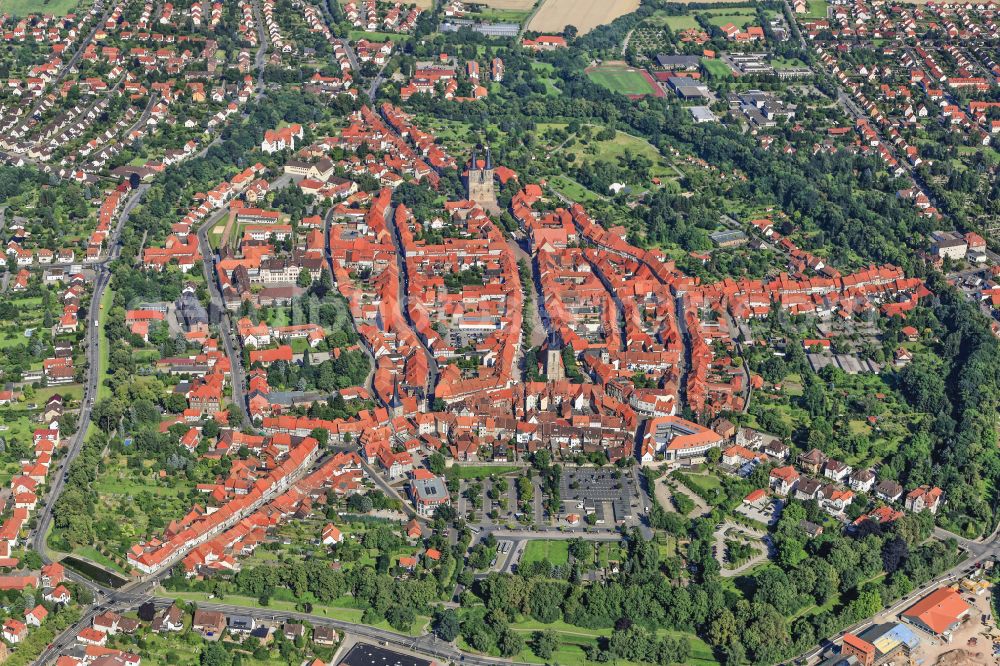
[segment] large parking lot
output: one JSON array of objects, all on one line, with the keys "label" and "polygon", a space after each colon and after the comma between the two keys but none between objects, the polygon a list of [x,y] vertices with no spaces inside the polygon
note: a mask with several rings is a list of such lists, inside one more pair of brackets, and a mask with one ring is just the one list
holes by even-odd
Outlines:
[{"label": "large parking lot", "polygon": [[564,515],[573,514],[584,515],[595,514],[598,525],[609,526],[636,520],[645,509],[632,471],[604,468],[579,467],[565,466],[562,472],[560,494]]}]

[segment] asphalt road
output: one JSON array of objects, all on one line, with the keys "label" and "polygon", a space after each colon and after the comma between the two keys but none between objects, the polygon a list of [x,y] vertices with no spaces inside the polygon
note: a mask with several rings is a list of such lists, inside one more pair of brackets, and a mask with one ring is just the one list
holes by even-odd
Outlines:
[{"label": "asphalt road", "polygon": [[[432,634],[414,637],[387,630],[341,621],[321,615],[228,605],[223,603],[197,602],[200,609],[213,610],[225,613],[248,615],[259,621],[278,622],[287,620],[298,621],[307,621],[315,626],[327,626],[379,643],[383,642],[397,648],[414,651],[448,661],[483,666],[495,666],[520,663],[506,659],[486,657],[468,654],[459,650],[453,644],[442,641]],[[159,607],[171,604],[174,600],[163,597],[156,597],[151,600]]]},{"label": "asphalt road", "polygon": [[399,298],[398,302],[406,321],[420,342],[428,363],[428,374],[425,391],[425,401],[428,406],[432,405],[434,388],[436,386],[439,374],[439,368],[436,358],[414,326],[412,318],[410,314],[407,265],[405,259],[405,255],[399,230],[395,222],[395,207],[385,213],[387,226],[391,230],[396,251],[396,258],[399,278],[398,283]]},{"label": "asphalt road", "polygon": [[209,291],[211,302],[220,314],[219,328],[225,350],[230,363],[230,376],[232,388],[232,401],[240,410],[241,421],[244,427],[250,426],[252,422],[250,417],[244,388],[245,384],[240,351],[233,343],[231,331],[233,330],[230,313],[227,309],[220,290],[215,268],[216,255],[207,238],[207,230],[215,226],[224,216],[229,214],[229,208],[225,207],[210,216],[197,230],[200,251],[202,255],[202,269]]},{"label": "asphalt road", "polygon": [[120,252],[119,240],[121,231],[135,207],[139,204],[149,187],[143,183],[134,191],[119,214],[117,223],[108,240],[108,257],[93,266],[97,272],[87,328],[86,354],[88,363],[87,375],[77,431],[70,441],[66,454],[57,468],[44,504],[38,514],[37,524],[31,541],[33,549],[47,562],[45,538],[51,519],[52,507],[62,492],[65,482],[65,475],[71,463],[80,452],[90,421],[93,403],[96,399],[100,380],[99,345],[100,329],[94,323],[99,315],[98,305],[110,280],[109,263],[117,258]]},{"label": "asphalt road", "polygon": [[[962,576],[968,569],[988,560],[1000,558],[1000,525],[994,533],[982,540],[972,541],[957,536],[940,528],[935,528],[934,536],[940,539],[955,538],[968,553],[967,557],[950,569],[929,581],[927,583],[881,611],[878,615],[894,616],[930,592],[944,585],[950,584]],[[832,643],[840,639],[847,633],[860,633],[873,623],[873,618],[866,619],[821,642],[820,646],[798,657],[795,661],[802,659],[811,664],[819,662]]]},{"label": "asphalt road", "polygon": [[[90,31],[80,43],[70,60],[64,64],[52,81],[49,88],[50,90],[54,90],[70,70],[76,66],[88,44],[93,40],[98,29],[102,28],[104,24],[109,17],[115,3],[110,3],[105,9],[103,6],[103,0],[97,0],[96,5],[98,9],[104,9],[103,13],[95,19],[94,25]],[[42,95],[33,106],[29,117],[37,111],[46,95]]]}]

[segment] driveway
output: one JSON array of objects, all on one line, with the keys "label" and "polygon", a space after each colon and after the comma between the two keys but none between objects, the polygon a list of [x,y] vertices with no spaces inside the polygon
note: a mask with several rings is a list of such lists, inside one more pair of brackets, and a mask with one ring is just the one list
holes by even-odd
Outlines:
[{"label": "driveway", "polygon": [[[669,483],[673,485],[677,491],[691,499],[695,505],[695,509],[691,512],[690,517],[701,517],[710,514],[712,510],[702,498],[684,485],[675,479],[669,479]],[[666,474],[655,480],[654,487],[654,492],[657,500],[665,511],[677,511],[672,502],[672,495],[673,491],[667,483],[668,479]]]},{"label": "driveway", "polygon": [[[714,533],[715,551],[715,556],[721,567],[720,576],[725,577],[734,577],[740,575],[767,560],[773,548],[770,537],[767,533],[728,521],[723,523]],[[735,568],[727,568],[725,560],[725,543],[727,536],[732,540],[740,540],[741,535],[755,548],[756,554],[747,561]]]}]

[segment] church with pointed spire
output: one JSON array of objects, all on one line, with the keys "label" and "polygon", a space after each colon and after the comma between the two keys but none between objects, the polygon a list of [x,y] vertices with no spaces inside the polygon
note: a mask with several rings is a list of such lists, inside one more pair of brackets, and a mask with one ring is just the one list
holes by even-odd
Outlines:
[{"label": "church with pointed spire", "polygon": [[394,380],[393,394],[388,407],[392,418],[399,418],[405,414],[405,408],[402,396],[400,390],[398,378]]},{"label": "church with pointed spire", "polygon": [[497,198],[495,184],[494,169],[490,147],[486,147],[485,156],[481,168],[477,151],[473,151],[471,163],[468,170],[467,179],[467,197],[478,204],[486,211],[496,215],[501,213]]}]

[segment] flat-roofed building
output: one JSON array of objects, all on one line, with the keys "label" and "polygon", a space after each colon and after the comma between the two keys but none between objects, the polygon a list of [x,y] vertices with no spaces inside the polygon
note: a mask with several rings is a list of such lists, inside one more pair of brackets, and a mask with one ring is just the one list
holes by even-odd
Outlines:
[{"label": "flat-roofed building", "polygon": [[410,490],[411,498],[419,515],[424,516],[433,516],[438,507],[448,503],[450,499],[450,495],[443,481],[439,477],[433,476],[429,478],[421,478],[413,479],[410,483]]},{"label": "flat-roofed building", "polygon": [[340,661],[338,666],[437,666],[434,661],[366,643],[357,643],[351,649]]},{"label": "flat-roofed building", "polygon": [[876,651],[874,662],[875,666],[886,664],[900,656],[907,657],[920,646],[920,639],[912,628],[900,623],[885,623],[870,627],[859,634],[858,638],[863,641],[874,646]]}]

